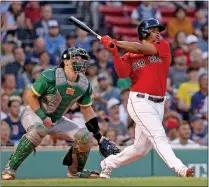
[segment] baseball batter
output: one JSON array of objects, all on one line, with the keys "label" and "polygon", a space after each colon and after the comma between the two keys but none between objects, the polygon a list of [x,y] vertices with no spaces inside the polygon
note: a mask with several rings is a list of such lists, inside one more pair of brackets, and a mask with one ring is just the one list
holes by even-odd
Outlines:
[{"label": "baseball batter", "polygon": [[[101,136],[96,116],[91,106],[92,104],[91,98],[92,90],[90,83],[83,73],[89,64],[89,56],[85,50],[81,48],[70,48],[65,50],[62,56],[62,61],[58,67],[54,69],[49,69],[42,72],[40,76],[35,82],[28,93],[28,102],[29,104],[21,114],[21,118],[22,124],[27,133],[22,138],[19,143],[17,148],[11,156],[2,174],[2,179],[7,180],[14,179],[17,169],[21,164],[35,149],[41,142],[44,137],[48,134],[52,135],[59,139],[75,142],[74,144],[68,152],[63,161],[63,165],[68,165],[68,177],[77,178],[77,177],[86,178],[99,177],[99,173],[94,171],[84,170],[84,167],[88,157],[89,152],[92,146],[92,133],[97,140],[100,148],[100,152],[106,157],[111,154],[116,154],[119,150],[108,140]],[[76,124],[74,122],[63,116],[75,102],[80,106],[80,110],[83,114],[86,121],[86,128],[81,128]]]},{"label": "baseball batter", "polygon": [[[160,38],[160,32],[165,29],[156,19],[150,18],[150,19],[143,21],[138,28],[139,39],[141,43],[134,42],[118,41],[112,39],[108,36],[102,37],[101,41],[108,50],[112,52],[115,69],[119,77],[123,78],[130,77],[132,83],[128,103],[128,111],[131,117],[136,122],[135,136],[135,140],[133,145],[126,148],[120,153],[116,155],[112,155],[108,157],[101,162],[102,171],[99,177],[109,178],[113,169],[136,160],[146,155],[153,146],[159,155],[168,166],[170,168],[176,172],[179,177],[188,177],[193,176],[193,169],[187,168],[176,156],[168,143],[162,123],[164,112],[164,107],[166,87],[166,81],[170,65],[171,57],[169,44],[164,40]],[[129,52],[120,58],[116,45],[121,48]],[[115,43],[114,48],[110,48],[110,43]]]}]

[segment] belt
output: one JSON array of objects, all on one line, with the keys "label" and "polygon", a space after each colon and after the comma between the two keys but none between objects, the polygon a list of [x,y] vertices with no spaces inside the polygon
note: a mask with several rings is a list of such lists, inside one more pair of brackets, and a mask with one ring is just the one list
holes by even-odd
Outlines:
[{"label": "belt", "polygon": [[[149,100],[156,103],[160,103],[164,101],[164,97],[159,98],[151,97],[153,96],[148,96],[148,100]],[[136,96],[141,98],[145,98],[145,94],[138,93]]]}]

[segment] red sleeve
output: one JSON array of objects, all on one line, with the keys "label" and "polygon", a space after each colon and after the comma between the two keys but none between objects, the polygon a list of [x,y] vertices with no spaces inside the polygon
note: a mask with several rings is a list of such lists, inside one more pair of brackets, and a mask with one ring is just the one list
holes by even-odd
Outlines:
[{"label": "red sleeve", "polygon": [[164,40],[160,40],[160,43],[156,43],[154,42],[152,43],[156,48],[159,54],[159,56],[164,57],[168,57],[168,55],[172,55],[170,53],[170,45]]},{"label": "red sleeve", "polygon": [[113,54],[113,58],[115,70],[117,74],[120,78],[125,78],[129,77],[132,69],[132,67],[130,63],[130,55],[131,54],[127,53],[120,58],[120,55],[119,57],[118,53],[114,55]]}]

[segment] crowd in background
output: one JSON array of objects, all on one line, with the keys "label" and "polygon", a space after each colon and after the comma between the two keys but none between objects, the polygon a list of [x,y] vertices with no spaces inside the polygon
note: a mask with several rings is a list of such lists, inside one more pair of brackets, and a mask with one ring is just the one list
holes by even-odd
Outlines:
[{"label": "crowd in background", "polygon": [[[45,69],[56,67],[60,62],[60,56],[65,48],[77,46],[87,50],[91,58],[90,65],[86,71],[86,75],[91,83],[93,90],[92,101],[93,99],[93,107],[96,112],[102,134],[119,145],[124,146],[131,145],[134,140],[134,134],[135,124],[128,115],[127,109],[127,105],[129,90],[131,83],[129,79],[121,79],[117,77],[110,53],[102,46],[98,40],[80,29],[76,29],[75,33],[70,33],[67,36],[63,35],[57,20],[53,19],[53,10],[50,4],[42,4],[38,2],[29,1],[31,2],[5,2],[1,3],[1,10],[2,14],[1,19],[1,71],[2,75],[1,84],[1,146],[8,146],[16,145],[25,132],[21,124],[20,117],[21,112],[27,104],[27,90]],[[168,21],[167,30],[167,41],[171,44],[172,60],[167,82],[167,89],[165,105],[165,113],[163,123],[168,139],[172,146],[191,147],[198,147],[202,145],[207,145],[208,139],[208,66],[208,27],[207,2],[200,3],[190,2],[185,3],[181,1],[174,5],[170,2],[163,2],[170,6],[175,6],[176,10],[172,19]],[[132,12],[133,25],[138,25],[141,21],[150,17],[155,17],[160,20],[161,15],[157,8],[158,3],[153,3],[141,2],[136,10]],[[96,31],[105,30],[105,23],[99,21],[95,15],[99,14],[97,7],[101,4],[105,4],[106,2],[93,2],[86,5],[89,9],[92,15],[92,20],[89,16],[84,16]],[[78,106],[74,105],[65,115],[81,126],[85,126],[85,122]],[[68,142],[57,139],[48,135],[41,143],[42,146],[53,145],[66,146]],[[195,19],[192,21],[186,17],[185,9],[189,6],[196,8]],[[107,2],[119,6],[121,2]],[[114,33],[104,33],[109,35],[114,36]],[[124,50],[119,52],[123,54]],[[82,14],[86,14],[85,10]]]}]

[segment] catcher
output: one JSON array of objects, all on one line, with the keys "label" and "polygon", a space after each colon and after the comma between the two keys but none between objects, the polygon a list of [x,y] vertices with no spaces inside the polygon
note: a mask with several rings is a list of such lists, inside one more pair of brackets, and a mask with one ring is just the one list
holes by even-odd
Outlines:
[{"label": "catcher", "polygon": [[[29,105],[24,109],[21,115],[21,122],[27,133],[23,136],[18,145],[16,150],[14,151],[6,165],[5,169],[2,173],[2,180],[8,180],[15,179],[15,175],[18,168],[21,164],[35,149],[41,142],[42,140],[47,134],[52,135],[59,139],[75,142],[74,145],[70,148],[63,161],[63,165],[68,165],[68,177],[75,178],[86,178],[99,177],[99,172],[86,170],[84,168],[93,142],[92,139],[92,132],[98,143],[101,154],[105,157],[109,156],[111,154],[117,154],[120,150],[112,143],[101,135],[96,116],[91,106],[92,104],[91,98],[92,90],[91,85],[83,73],[84,73],[89,64],[89,56],[84,49],[75,47],[73,48],[68,48],[62,55],[62,60],[58,68],[43,71],[38,79],[37,79],[28,92],[28,101]],[[74,122],[63,116],[75,102],[80,106],[80,110],[83,114],[86,121],[86,128],[81,128],[76,124]]]}]

